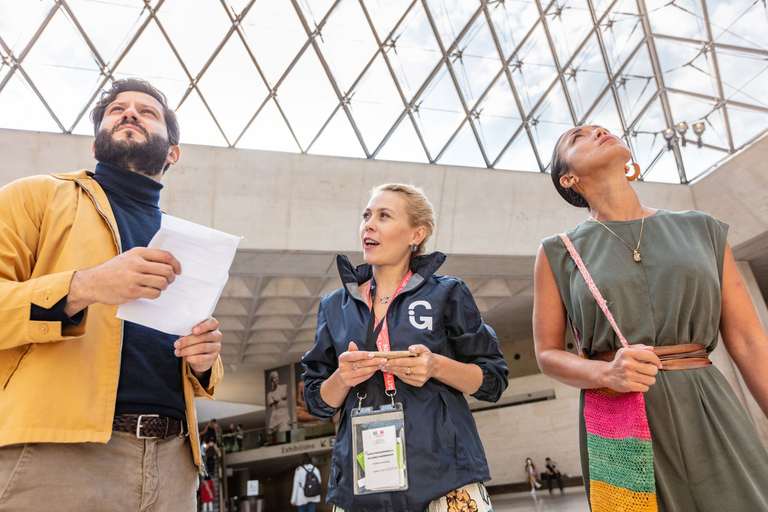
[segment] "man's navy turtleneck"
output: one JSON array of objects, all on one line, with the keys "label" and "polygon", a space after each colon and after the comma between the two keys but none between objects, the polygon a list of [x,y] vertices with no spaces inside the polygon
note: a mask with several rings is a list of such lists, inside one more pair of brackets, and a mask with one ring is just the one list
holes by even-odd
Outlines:
[{"label": "man's navy turtleneck", "polygon": [[[181,374],[182,360],[174,354],[174,343],[179,337],[130,322],[123,321],[123,344],[115,414],[159,414],[185,421],[185,408]],[[121,242],[121,251],[125,252],[135,247],[146,247],[160,227],[162,214],[158,206],[162,184],[149,177],[109,164],[100,162],[96,165],[94,178],[105,192],[116,220]]]}]

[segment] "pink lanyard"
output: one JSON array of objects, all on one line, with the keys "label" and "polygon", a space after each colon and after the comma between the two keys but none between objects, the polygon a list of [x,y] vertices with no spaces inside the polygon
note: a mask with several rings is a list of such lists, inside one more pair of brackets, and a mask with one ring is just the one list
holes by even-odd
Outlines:
[{"label": "pink lanyard", "polygon": [[[379,351],[389,351],[390,347],[386,317],[386,313],[378,329],[379,333],[376,339],[376,345]],[[400,294],[413,276],[413,272],[409,270],[391,298],[390,303]],[[387,391],[395,391],[395,386],[394,375],[387,372],[382,372],[383,374]],[[371,319],[376,323],[375,314],[373,308],[373,300],[374,298],[371,294],[371,288],[372,278],[369,282],[366,288],[366,295],[369,300],[369,306],[371,313]]]}]

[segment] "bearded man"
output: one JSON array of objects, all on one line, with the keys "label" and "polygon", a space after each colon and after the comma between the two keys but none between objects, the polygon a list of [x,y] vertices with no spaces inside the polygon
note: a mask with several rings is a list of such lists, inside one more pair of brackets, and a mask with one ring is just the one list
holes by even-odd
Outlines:
[{"label": "bearded man", "polygon": [[194,401],[194,396],[210,398],[223,373],[219,357],[221,336],[212,317],[194,327],[192,334],[181,338],[116,318],[117,305],[141,298],[157,298],[183,270],[171,253],[145,247],[160,227],[161,213],[158,204],[164,172],[179,160],[179,126],[164,94],[142,79],[115,80],[93,109],[95,170],[24,178],[0,188],[0,511],[194,511],[198,471],[201,467]]}]

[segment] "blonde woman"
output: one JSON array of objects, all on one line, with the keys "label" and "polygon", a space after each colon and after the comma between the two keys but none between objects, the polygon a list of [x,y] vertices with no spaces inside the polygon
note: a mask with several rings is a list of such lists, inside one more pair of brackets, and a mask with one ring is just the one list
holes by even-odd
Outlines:
[{"label": "blonde woman", "polygon": [[[490,479],[484,452],[464,392],[485,401],[496,401],[507,386],[508,370],[493,330],[485,325],[468,289],[458,278],[434,274],[446,258],[442,253],[422,254],[435,225],[433,208],[421,190],[408,185],[386,184],[375,188],[362,215],[360,239],[366,263],[354,268],[345,256],[339,256],[337,262],[343,287],[323,298],[319,307],[315,346],[301,360],[306,367],[304,393],[310,414],[330,419],[337,411],[341,411],[326,499],[340,510],[360,512],[390,510],[425,511],[433,501],[442,501],[442,509],[461,503],[480,512],[492,509],[482,482]],[[359,404],[357,395],[361,385],[365,385],[365,406],[378,406],[391,402],[385,391],[390,388],[404,408],[408,490],[355,495],[354,474],[357,454],[352,453],[350,414]],[[392,358],[379,357],[364,348],[376,340],[375,350],[408,351],[414,357]],[[375,325],[382,330],[375,337],[367,329]]]}]

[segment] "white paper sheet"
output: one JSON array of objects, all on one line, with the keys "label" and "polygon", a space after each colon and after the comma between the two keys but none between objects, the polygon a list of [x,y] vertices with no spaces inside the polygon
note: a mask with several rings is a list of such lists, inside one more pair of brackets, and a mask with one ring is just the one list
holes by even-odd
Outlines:
[{"label": "white paper sheet", "polygon": [[401,473],[398,466],[397,455],[397,448],[395,426],[391,425],[385,427],[365,430],[362,434],[365,468],[365,484],[367,490],[371,490],[401,486]]},{"label": "white paper sheet", "polygon": [[180,263],[182,272],[157,299],[140,299],[118,306],[117,317],[164,332],[181,336],[190,334],[193,327],[211,316],[226,282],[237,247],[243,238],[167,215],[163,215],[160,228],[147,247],[169,251]]}]

